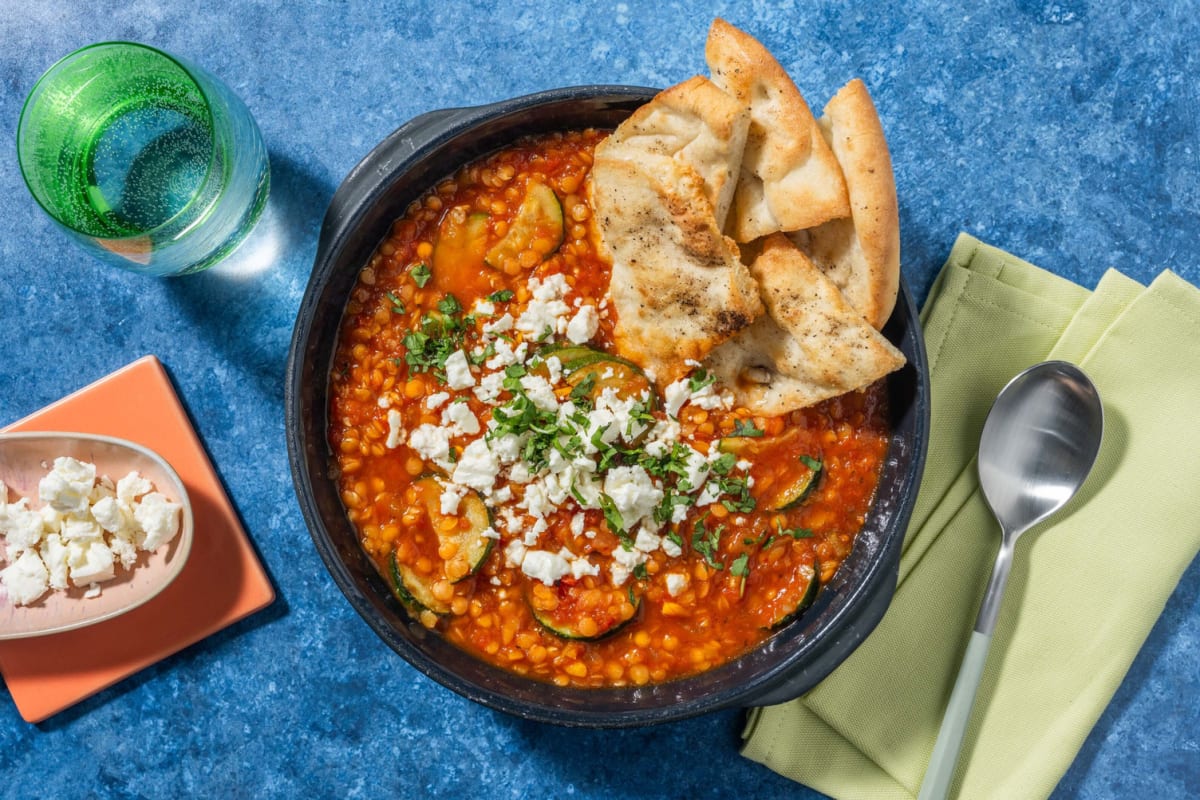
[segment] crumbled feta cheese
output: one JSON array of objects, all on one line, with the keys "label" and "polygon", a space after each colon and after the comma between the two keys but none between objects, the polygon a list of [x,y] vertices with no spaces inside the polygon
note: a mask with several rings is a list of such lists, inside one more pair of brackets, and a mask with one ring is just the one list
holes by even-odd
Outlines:
[{"label": "crumbled feta cheese", "polygon": [[59,457],[54,460],[52,470],[39,482],[38,491],[40,499],[57,511],[67,514],[79,514],[86,513],[89,507],[90,496],[96,479],[96,467],[92,464],[85,464],[73,458]]},{"label": "crumbled feta cheese", "polygon": [[115,498],[105,497],[96,502],[92,508],[92,516],[96,521],[106,532],[113,533],[132,527],[132,513],[127,504],[123,504]]},{"label": "crumbled feta cheese", "polygon": [[544,518],[539,517],[535,519],[533,525],[524,533],[523,540],[524,544],[528,547],[532,547],[536,545],[541,536],[548,528],[548,524]]},{"label": "crumbled feta cheese", "polygon": [[465,402],[453,402],[445,409],[442,415],[442,423],[450,428],[451,435],[473,435],[480,432],[481,427],[478,419]]},{"label": "crumbled feta cheese", "polygon": [[690,402],[700,408],[710,410],[732,408],[733,402],[732,395],[727,392],[720,392],[716,391],[713,384],[708,384],[691,395]]},{"label": "crumbled feta cheese", "polygon": [[486,494],[491,491],[500,469],[499,461],[489,449],[485,439],[479,438],[467,445],[454,468],[452,479],[455,483],[473,488]]},{"label": "crumbled feta cheese", "polygon": [[542,376],[531,374],[520,377],[520,384],[526,395],[540,411],[557,412],[559,405],[558,400],[550,383]]},{"label": "crumbled feta cheese", "polygon": [[526,488],[523,499],[518,505],[527,510],[531,516],[541,518],[555,510],[555,506],[549,498],[544,482],[531,482]]},{"label": "crumbled feta cheese", "polygon": [[449,452],[449,435],[447,431],[432,424],[422,424],[412,431],[409,437],[408,445],[424,459],[441,463],[447,462]]},{"label": "crumbled feta cheese", "polygon": [[681,479],[687,483],[687,492],[697,491],[704,483],[710,471],[710,465],[706,456],[693,448],[684,445],[688,450],[685,463],[685,473]]},{"label": "crumbled feta cheese", "polygon": [[63,539],[69,541],[89,542],[95,540],[103,539],[103,529],[94,518],[90,517],[86,519],[72,518],[65,518],[61,525],[60,532]]},{"label": "crumbled feta cheese", "polygon": [[650,515],[663,498],[663,492],[643,468],[637,465],[616,467],[609,470],[604,479],[604,493],[610,497],[628,528],[637,521]]},{"label": "crumbled feta cheese", "polygon": [[128,504],[132,505],[141,496],[153,490],[153,486],[150,481],[146,479],[136,472],[132,472],[118,481],[116,489],[118,498]]},{"label": "crumbled feta cheese", "polygon": [[472,311],[473,314],[491,316],[495,314],[496,309],[494,303],[486,299],[482,299],[475,302]]},{"label": "crumbled feta cheese", "polygon": [[[599,566],[591,562],[584,556],[573,556],[569,561],[572,576],[577,579],[587,576],[599,576]],[[559,553],[565,555],[569,552],[564,549]]]},{"label": "crumbled feta cheese", "polygon": [[570,525],[571,532],[576,536],[582,535],[585,527],[585,514],[581,512],[575,514],[572,518]]},{"label": "crumbled feta cheese", "polygon": [[[57,590],[64,590],[68,588],[69,550],[58,533],[52,533],[45,537],[38,552],[48,572],[48,581],[50,588]],[[124,541],[114,537],[114,543]],[[133,550],[135,560],[136,558],[136,549]],[[132,562],[123,566],[131,566]]]},{"label": "crumbled feta cheese", "polygon": [[494,344],[494,355],[485,362],[488,369],[501,370],[508,366],[523,362],[528,352],[528,346],[527,342],[522,342],[515,347],[508,341],[504,339],[498,339]]},{"label": "crumbled feta cheese", "polygon": [[691,393],[688,383],[688,379],[684,378],[668,385],[664,391],[664,409],[667,415],[672,418],[678,418],[680,410],[690,397]]},{"label": "crumbled feta cheese", "polygon": [[181,509],[180,504],[170,501],[164,494],[153,492],[144,496],[134,510],[135,520],[145,533],[145,539],[139,543],[141,549],[152,552],[173,539],[179,529]]},{"label": "crumbled feta cheese", "polygon": [[43,596],[48,589],[49,574],[42,560],[34,550],[27,550],[6,568],[0,571],[0,581],[6,589],[10,601],[15,605],[31,605]]},{"label": "crumbled feta cheese", "polygon": [[381,409],[388,409],[392,404],[391,398],[386,395],[381,395],[377,400],[377,406]]},{"label": "crumbled feta cheese", "polygon": [[671,597],[676,597],[680,594],[687,588],[689,581],[688,575],[681,573],[668,573],[665,577],[666,586],[668,593]]},{"label": "crumbled feta cheese", "polygon": [[649,553],[659,549],[661,542],[661,538],[653,533],[643,526],[639,529],[634,542],[635,549],[644,553]]},{"label": "crumbled feta cheese", "polygon": [[[29,509],[25,498],[9,504],[5,486],[0,501],[0,532],[10,567],[0,572],[0,581],[15,604],[34,603],[47,589],[64,590],[71,584],[86,589],[85,598],[98,596],[100,583],[113,579],[118,561],[123,568],[134,568],[139,549],[153,551],[179,533],[181,506],[155,490],[152,482],[133,471],[116,483],[104,476],[96,477],[96,465],[60,457],[39,484],[39,496],[46,504],[37,509]],[[85,500],[82,510],[77,505],[77,497]]]},{"label": "crumbled feta cheese", "polygon": [[0,519],[0,530],[7,532],[7,547],[9,560],[13,559],[25,551],[36,548],[44,534],[44,524],[42,514],[37,510],[32,510],[26,507],[27,501],[23,498],[17,502],[8,504]]},{"label": "crumbled feta cheese", "polygon": [[582,344],[588,341],[597,333],[599,326],[599,318],[595,307],[591,305],[586,305],[579,308],[569,322],[566,329],[566,337],[575,344]]},{"label": "crumbled feta cheese", "polygon": [[443,483],[443,490],[439,498],[441,515],[450,516],[457,515],[460,503],[467,491],[466,487],[458,486],[452,483]]},{"label": "crumbled feta cheese", "polygon": [[721,493],[720,486],[715,482],[708,482],[702,491],[697,497],[694,504],[698,507],[709,505],[717,501]]},{"label": "crumbled feta cheese", "polygon": [[493,321],[486,323],[482,326],[482,330],[485,335],[492,336],[499,334],[504,333],[513,329],[515,322],[514,318],[510,314],[506,313]]},{"label": "crumbled feta cheese", "polygon": [[517,461],[520,457],[525,444],[525,437],[509,433],[495,439],[492,443],[492,451],[503,464],[511,464]]},{"label": "crumbled feta cheese", "polygon": [[475,385],[475,379],[470,370],[469,364],[465,353],[460,349],[448,356],[444,366],[446,375],[447,385],[456,390],[466,389]]},{"label": "crumbled feta cheese", "polygon": [[495,540],[499,540],[500,536],[499,532],[493,527],[489,526],[480,533],[480,537]]},{"label": "crumbled feta cheese", "polygon": [[504,372],[493,372],[485,375],[480,379],[479,384],[473,391],[477,399],[482,402],[491,404],[497,401],[503,388],[503,384],[505,377]]},{"label": "crumbled feta cheese", "polygon": [[661,548],[668,557],[676,558],[682,555],[682,548],[676,541],[669,536],[664,536],[661,540]]},{"label": "crumbled feta cheese", "polygon": [[528,550],[524,555],[521,566],[522,571],[528,576],[540,581],[547,586],[551,586],[571,571],[571,567],[567,560],[560,554],[542,550]]},{"label": "crumbled feta cheese", "polygon": [[394,409],[390,409],[387,414],[388,434],[385,442],[385,446],[390,449],[394,449],[402,443],[404,435],[402,423],[402,418],[399,412]]},{"label": "crumbled feta cheese", "polygon": [[521,539],[513,539],[505,547],[505,553],[507,566],[520,568],[526,553],[526,547]]},{"label": "crumbled feta cheese", "polygon": [[562,361],[556,356],[552,355],[544,360],[548,373],[548,380],[551,385],[557,384],[561,381],[563,368]]},{"label": "crumbled feta cheese", "polygon": [[112,550],[102,541],[91,541],[86,543],[71,543],[67,545],[69,553],[70,575],[71,582],[77,587],[83,587],[110,580],[115,577],[115,564]]},{"label": "crumbled feta cheese", "polygon": [[566,318],[572,309],[562,300],[568,288],[564,275],[556,274],[541,280],[534,278],[530,279],[529,286],[531,297],[527,306],[516,321],[515,328],[526,334],[528,338],[541,339],[548,331],[552,334],[561,334],[565,332],[568,324]]},{"label": "crumbled feta cheese", "polygon": [[426,407],[430,410],[435,410],[445,403],[450,399],[450,393],[442,391],[434,393],[428,396],[425,401]]}]

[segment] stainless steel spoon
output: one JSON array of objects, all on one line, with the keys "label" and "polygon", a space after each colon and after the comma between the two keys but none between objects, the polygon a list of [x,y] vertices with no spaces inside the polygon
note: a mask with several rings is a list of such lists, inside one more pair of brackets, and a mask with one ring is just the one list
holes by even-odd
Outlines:
[{"label": "stainless steel spoon", "polygon": [[1000,524],[1003,541],[967,647],[919,793],[919,800],[947,797],[1012,564],[1015,543],[1022,533],[1060,509],[1080,488],[1095,462],[1103,433],[1103,412],[1097,388],[1081,370],[1067,362],[1049,361],[1033,366],[1014,377],[998,396],[984,424],[978,456],[978,471],[984,498]]}]

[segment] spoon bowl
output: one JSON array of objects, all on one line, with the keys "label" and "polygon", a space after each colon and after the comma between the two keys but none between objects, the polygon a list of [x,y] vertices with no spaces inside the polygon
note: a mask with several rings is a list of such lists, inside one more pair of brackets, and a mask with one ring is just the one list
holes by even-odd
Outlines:
[{"label": "spoon bowl", "polygon": [[1103,412],[1095,386],[1077,367],[1065,362],[1053,361],[1040,364],[1016,376],[998,396],[984,426],[979,450],[978,467],[982,493],[1003,529],[1015,536],[1053,514],[1074,495],[1089,472],[1098,453],[1103,427]]},{"label": "spoon bowl", "polygon": [[[97,476],[105,475],[116,481],[135,470],[154,484],[153,488],[181,506],[180,530],[171,542],[152,553],[139,552],[137,562],[129,569],[118,568],[113,580],[103,583],[98,597],[84,598],[85,589],[74,587],[64,591],[52,591],[30,606],[15,606],[0,586],[0,640],[42,636],[95,624],[132,610],[158,595],[177,577],[185,565],[193,542],[193,515],[187,492],[178,474],[161,456],[135,442],[111,437],[63,432],[0,433],[0,481],[8,488],[7,502],[15,502],[18,497],[28,497],[32,508],[41,507],[37,486],[59,456],[96,464]],[[10,563],[0,536],[0,569]]]},{"label": "spoon bowl", "polygon": [[918,800],[933,800],[947,796],[983,670],[1011,567],[1015,543],[1021,534],[1059,510],[1074,496],[1092,469],[1100,448],[1103,430],[1103,409],[1097,388],[1078,367],[1063,361],[1048,361],[1033,366],[1013,378],[999,394],[985,422],[978,455],[978,470],[983,496],[1001,526],[1002,542],[920,789]]}]

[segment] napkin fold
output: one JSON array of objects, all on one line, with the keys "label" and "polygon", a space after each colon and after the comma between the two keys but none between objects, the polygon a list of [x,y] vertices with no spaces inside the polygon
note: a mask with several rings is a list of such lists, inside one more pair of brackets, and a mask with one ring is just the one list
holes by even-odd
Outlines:
[{"label": "napkin fold", "polygon": [[1200,431],[1192,422],[1200,388],[1200,369],[1191,344],[1200,340],[1200,291],[1169,271],[1146,287],[1111,269],[1092,292],[963,234],[935,282],[921,316],[930,362],[932,427],[927,467],[902,553],[897,594],[879,626],[838,669],[798,701],[751,711],[744,734],[743,755],[835,798],[885,800],[916,797],[999,544],[999,530],[980,493],[974,459],[985,418],[997,393],[1017,372],[1048,358],[1079,364],[1099,388],[1107,425],[1098,461],[1081,491],[1062,511],[1018,540],[1012,574],[951,791],[959,798],[1035,798],[1050,795],[1119,685],[1181,576],[1200,547]]}]

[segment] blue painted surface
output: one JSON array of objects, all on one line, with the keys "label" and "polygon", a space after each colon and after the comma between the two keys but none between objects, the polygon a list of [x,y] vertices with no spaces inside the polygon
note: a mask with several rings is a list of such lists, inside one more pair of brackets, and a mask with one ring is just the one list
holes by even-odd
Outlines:
[{"label": "blue painted surface", "polygon": [[[277,588],[276,605],[38,726],[26,724],[0,689],[0,797],[154,797],[207,796],[703,798],[817,796],[736,755],[739,715],[731,711],[658,728],[618,732],[565,730],[522,722],[471,704],[425,679],[388,651],[343,600],[312,549],[291,490],[283,432],[283,370],[293,319],[310,269],[322,214],[336,185],[361,156],[403,121],[429,109],[482,103],[556,86],[589,83],[668,85],[703,70],[703,40],[714,13],[752,31],[779,57],[816,108],[849,77],[862,76],[873,91],[889,136],[900,192],[905,275],[921,301],[958,231],[965,230],[1091,287],[1109,265],[1145,281],[1167,266],[1200,282],[1200,113],[1196,85],[1200,33],[1195,4],[1114,4],[1079,0],[955,3],[716,2],[512,3],[502,12],[482,0],[423,0],[401,3],[234,0],[218,4],[131,0],[0,0],[0,151],[0,423],[11,422],[149,352],[165,362]],[[266,217],[234,262],[198,277],[152,281],[93,263],[53,228],[22,186],[12,143],[22,100],[42,70],[71,49],[108,38],[150,43],[196,61],[227,81],[253,110],[272,156],[273,191]],[[1192,564],[1115,698],[1056,792],[1057,798],[1200,797],[1200,564]]]}]

